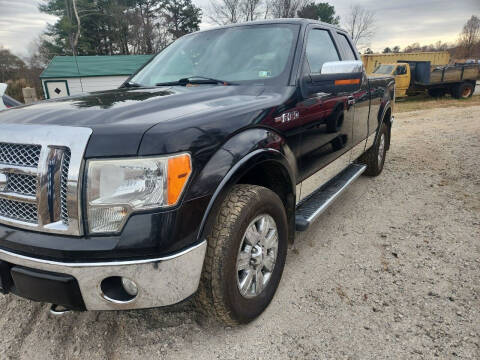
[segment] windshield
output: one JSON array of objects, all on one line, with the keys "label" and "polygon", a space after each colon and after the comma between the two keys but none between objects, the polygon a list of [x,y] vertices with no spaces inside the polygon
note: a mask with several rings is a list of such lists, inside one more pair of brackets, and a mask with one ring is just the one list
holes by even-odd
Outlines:
[{"label": "windshield", "polygon": [[394,65],[379,65],[374,71],[374,73],[383,74],[392,74],[394,67]]},{"label": "windshield", "polygon": [[292,56],[299,26],[287,24],[275,24],[271,25],[239,26],[196,33],[181,38],[162,51],[146,66],[130,80],[130,82],[148,86],[153,86],[158,83],[174,82],[180,79],[198,76],[232,82],[254,81],[264,83],[275,80],[287,83],[289,72],[288,64]]}]

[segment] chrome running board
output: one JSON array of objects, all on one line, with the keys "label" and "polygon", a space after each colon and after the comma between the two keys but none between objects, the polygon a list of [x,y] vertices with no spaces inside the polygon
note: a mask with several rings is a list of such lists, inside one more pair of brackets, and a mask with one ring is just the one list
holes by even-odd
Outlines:
[{"label": "chrome running board", "polygon": [[366,170],[366,165],[358,164],[352,164],[336,176],[299,203],[296,209],[296,231],[305,231],[313,221],[327,209],[348,187],[352,183]]}]

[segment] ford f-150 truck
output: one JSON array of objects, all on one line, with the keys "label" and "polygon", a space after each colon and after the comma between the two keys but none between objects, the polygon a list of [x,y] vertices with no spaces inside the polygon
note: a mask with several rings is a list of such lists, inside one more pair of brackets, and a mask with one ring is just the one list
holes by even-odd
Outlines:
[{"label": "ford f-150 truck", "polygon": [[284,19],[227,26],[185,35],[165,49],[117,89],[46,101],[0,112],[0,291],[51,304],[53,313],[69,310],[119,310],[166,306],[194,296],[199,308],[229,325],[252,321],[267,307],[276,292],[284,268],[288,245],[294,241],[296,231],[303,231],[362,173],[373,177],[381,173],[390,143],[395,80],[389,75],[367,78],[358,54],[346,32],[330,25],[305,19]]}]

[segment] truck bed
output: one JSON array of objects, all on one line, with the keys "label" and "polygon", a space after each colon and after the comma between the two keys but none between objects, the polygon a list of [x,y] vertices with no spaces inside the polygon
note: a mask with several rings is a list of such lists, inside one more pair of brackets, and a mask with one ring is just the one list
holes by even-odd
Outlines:
[{"label": "truck bed", "polygon": [[430,75],[430,80],[429,84],[436,84],[456,82],[461,82],[467,80],[475,80],[479,79],[480,70],[480,66],[475,64],[467,64],[465,65],[458,65],[439,67],[435,67],[432,71]]}]

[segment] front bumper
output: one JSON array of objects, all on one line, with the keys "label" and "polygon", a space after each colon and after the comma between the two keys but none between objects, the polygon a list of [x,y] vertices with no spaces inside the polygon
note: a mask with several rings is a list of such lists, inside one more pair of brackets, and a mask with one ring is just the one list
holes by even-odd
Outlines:
[{"label": "front bumper", "polygon": [[[206,251],[206,240],[198,244],[173,255],[152,259],[128,261],[76,263],[58,262],[23,256],[0,249],[0,260],[14,266],[24,267],[33,271],[46,272],[73,276],[77,281],[86,310],[121,310],[157,307],[175,304],[194,294],[198,287]],[[101,285],[102,281],[110,277],[125,277],[135,282],[138,288],[138,295],[130,301],[118,301],[109,298],[102,292]]]}]

